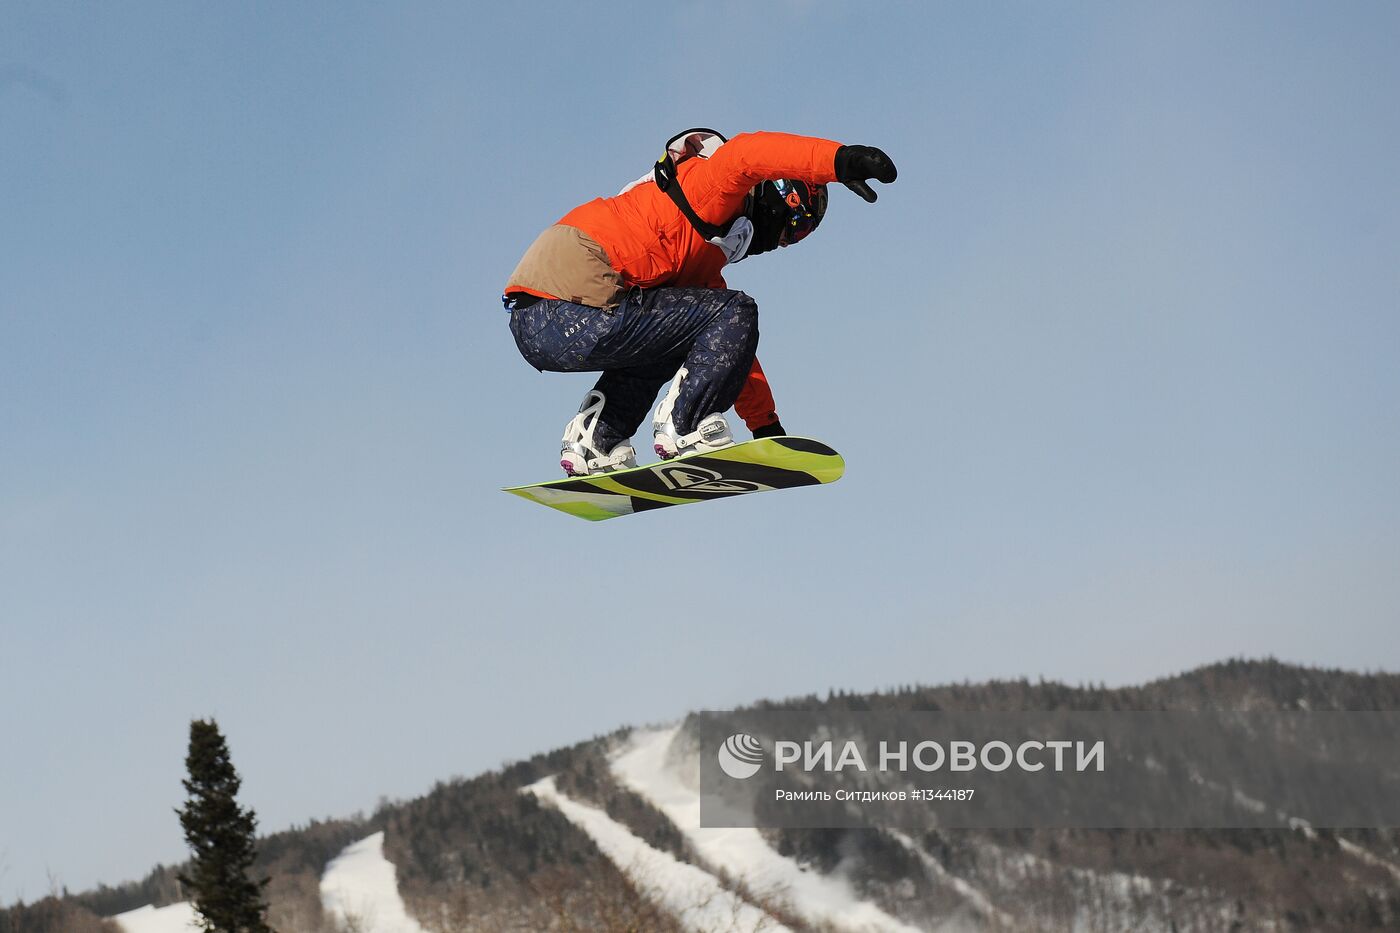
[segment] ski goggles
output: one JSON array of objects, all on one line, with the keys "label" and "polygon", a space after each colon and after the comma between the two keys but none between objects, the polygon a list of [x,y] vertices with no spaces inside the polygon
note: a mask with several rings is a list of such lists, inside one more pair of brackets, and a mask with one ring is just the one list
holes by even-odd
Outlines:
[{"label": "ski goggles", "polygon": [[[803,185],[800,190],[795,183],[780,179],[772,182],[774,189],[790,211],[780,231],[778,246],[791,245],[805,238],[817,227],[826,209],[827,193],[824,185]],[[804,199],[803,188],[807,192]]]}]

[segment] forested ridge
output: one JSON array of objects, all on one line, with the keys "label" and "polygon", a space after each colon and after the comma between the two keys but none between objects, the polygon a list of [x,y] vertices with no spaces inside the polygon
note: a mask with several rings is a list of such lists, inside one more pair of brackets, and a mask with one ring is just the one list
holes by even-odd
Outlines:
[{"label": "forested ridge", "polygon": [[[879,830],[765,830],[770,845],[818,872],[843,872],[862,896],[910,922],[957,915],[984,928],[1050,929],[1073,918],[1102,917],[1106,929],[1140,914],[1144,926],[1221,920],[1224,929],[1350,930],[1400,928],[1400,834],[1393,830],[1331,832],[1295,830],[930,830],[909,842]],[[551,775],[567,796],[596,805],[654,848],[705,868],[683,833],[646,800],[619,784],[608,766],[608,755],[629,738],[629,728],[475,776],[442,781],[418,799],[385,803],[372,815],[313,822],[259,839],[257,871],[268,875],[269,921],[277,931],[319,933],[332,929],[319,904],[318,883],[327,863],[351,843],[381,829],[407,906],[430,930],[558,930],[563,916],[580,929],[675,929],[638,882],[602,855],[590,837],[522,788]],[[1231,660],[1139,686],[1115,688],[1024,680],[900,687],[875,693],[834,692],[753,704],[753,709],[906,710],[1047,710],[1288,709],[1400,710],[1400,676],[1299,667],[1275,661]],[[140,881],[74,894],[60,891],[35,903],[0,909],[0,933],[83,933],[112,930],[101,918],[148,904],[171,904],[187,897],[177,878],[182,866],[158,866]],[[997,907],[974,917],[960,905],[952,878],[982,890]],[[803,929],[802,922],[776,901],[765,905],[789,927]],[[727,879],[738,890],[744,879]]]}]

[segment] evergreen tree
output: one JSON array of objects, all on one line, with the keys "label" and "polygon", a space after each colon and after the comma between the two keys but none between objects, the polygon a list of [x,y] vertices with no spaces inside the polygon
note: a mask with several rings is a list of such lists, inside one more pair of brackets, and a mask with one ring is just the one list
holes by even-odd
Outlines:
[{"label": "evergreen tree", "polygon": [[231,761],[227,744],[214,721],[191,721],[189,751],[186,761],[188,777],[183,783],[189,797],[183,810],[177,810],[187,841],[193,853],[188,876],[182,874],[179,879],[190,888],[204,929],[210,933],[272,933],[265,919],[266,908],[262,890],[269,880],[253,881],[247,875],[255,860],[256,813],[241,808],[235,798],[242,783]]}]

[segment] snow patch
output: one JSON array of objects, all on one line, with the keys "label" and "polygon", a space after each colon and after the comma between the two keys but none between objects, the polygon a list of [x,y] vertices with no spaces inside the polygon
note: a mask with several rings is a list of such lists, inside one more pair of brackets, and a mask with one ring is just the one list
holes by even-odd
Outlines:
[{"label": "snow patch", "polygon": [[354,922],[359,933],[427,933],[408,913],[397,887],[395,866],[383,856],[384,833],[380,831],[349,846],[328,864],[320,884],[320,891],[323,907],[330,917],[340,923]]},{"label": "snow patch", "polygon": [[111,918],[124,933],[191,933],[202,930],[198,922],[198,916],[191,902],[183,902],[159,908],[149,905],[117,915]]},{"label": "snow patch", "polygon": [[1008,914],[998,909],[982,891],[965,880],[950,872],[936,859],[905,833],[893,830],[886,830],[894,839],[916,856],[931,874],[948,884],[981,915],[1007,929],[1014,927],[1013,918]]},{"label": "snow patch", "polygon": [[557,809],[569,821],[589,835],[601,851],[645,893],[656,900],[688,929],[701,933],[719,930],[741,932],[759,930],[780,933],[789,929],[777,923],[765,913],[723,887],[713,875],[651,846],[596,807],[572,799],[558,791],[553,776],[522,789]]},{"label": "snow patch", "polygon": [[1355,857],[1372,865],[1386,870],[1398,881],[1400,881],[1400,867],[1393,863],[1375,854],[1354,842],[1347,839],[1338,837],[1337,841],[1341,849]]},{"label": "snow patch", "polygon": [[1262,814],[1267,812],[1269,808],[1264,802],[1255,798],[1249,796],[1237,788],[1231,788],[1234,801],[1245,808],[1256,814]]},{"label": "snow patch", "polygon": [[668,817],[707,862],[762,896],[773,897],[814,925],[828,924],[838,929],[875,932],[917,933],[917,928],[902,923],[873,904],[862,900],[846,878],[807,870],[771,848],[755,828],[701,828],[699,824],[698,761],[685,764],[693,773],[689,785],[667,761],[667,753],[680,730],[678,726],[664,729],[634,731],[627,747],[611,761],[612,772],[622,784],[642,796]]}]

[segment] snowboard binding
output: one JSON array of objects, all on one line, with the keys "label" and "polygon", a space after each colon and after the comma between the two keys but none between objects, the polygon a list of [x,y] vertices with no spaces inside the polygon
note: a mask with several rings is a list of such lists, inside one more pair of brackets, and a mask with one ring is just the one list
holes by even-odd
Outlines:
[{"label": "snowboard binding", "polygon": [[606,400],[605,394],[595,389],[587,393],[576,416],[567,424],[561,441],[560,466],[568,476],[585,476],[600,473],[615,472],[636,466],[635,449],[626,442],[620,443],[607,452],[600,451],[594,441],[595,430]]},{"label": "snowboard binding", "polygon": [[721,413],[712,413],[702,418],[695,431],[681,435],[673,424],[672,413],[681,385],[688,372],[684,366],[678,371],[656,411],[653,424],[654,448],[657,455],[663,459],[670,459],[687,454],[711,452],[732,446],[735,442],[727,421]]}]

